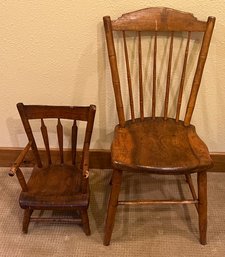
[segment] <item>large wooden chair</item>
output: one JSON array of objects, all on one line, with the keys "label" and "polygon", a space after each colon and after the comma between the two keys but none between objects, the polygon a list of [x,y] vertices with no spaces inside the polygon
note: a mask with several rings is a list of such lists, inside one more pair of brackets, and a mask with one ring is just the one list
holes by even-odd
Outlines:
[{"label": "large wooden chair", "polygon": [[[89,203],[89,186],[88,182],[89,168],[89,149],[95,114],[95,106],[93,105],[87,107],[65,106],[55,106],[25,105],[18,102],[17,107],[29,142],[25,148],[20,154],[12,166],[9,175],[13,176],[16,174],[22,189],[19,199],[20,206],[24,209],[23,232],[27,233],[30,220],[66,222],[77,222],[82,223],[85,234],[90,235],[89,221],[87,211]],[[53,122],[55,122],[59,146],[58,156],[59,161],[55,161],[51,156],[50,146],[48,132],[46,124],[50,125]],[[71,127],[71,143],[72,147],[70,157],[70,164],[64,161],[63,143],[64,139],[63,126],[63,122],[66,122],[67,127],[70,119]],[[36,164],[30,177],[27,182],[20,168],[23,160],[31,147]],[[35,119],[40,121],[40,127],[46,151],[45,158],[39,150],[35,141],[37,134],[37,128],[32,133],[32,126],[36,126],[31,122]],[[82,153],[82,157],[79,164],[76,154],[77,152],[77,137],[80,141],[80,136],[78,137],[78,127],[82,126],[84,133],[84,140]],[[51,210],[60,212],[64,211],[63,216],[55,217],[53,215],[49,217],[38,216],[34,217],[32,215],[33,210]],[[66,212],[74,212],[71,218],[64,215]],[[52,132],[54,127],[50,126],[49,132]],[[70,135],[66,127],[65,132]],[[86,123],[86,129],[82,124]],[[75,220],[73,216],[79,216]]]},{"label": "large wooden chair", "polygon": [[[172,204],[192,204],[196,206],[199,217],[200,243],[206,245],[207,215],[207,170],[213,166],[207,147],[197,134],[195,128],[191,123],[192,117],[214,26],[215,18],[209,16],[207,21],[200,21],[190,13],[162,7],[153,7],[124,14],[119,18],[112,21],[108,15],[103,18],[109,59],[119,123],[115,128],[111,151],[113,174],[111,182],[112,186],[108,207],[105,226],[104,245],[109,245],[113,229],[117,206],[121,204],[125,205]],[[151,200],[141,199],[128,201],[118,200],[121,186],[123,171],[152,173],[165,175],[172,174],[177,175],[184,174],[192,193],[193,199],[163,200]],[[191,176],[192,173],[197,173],[198,194],[196,194]]]}]

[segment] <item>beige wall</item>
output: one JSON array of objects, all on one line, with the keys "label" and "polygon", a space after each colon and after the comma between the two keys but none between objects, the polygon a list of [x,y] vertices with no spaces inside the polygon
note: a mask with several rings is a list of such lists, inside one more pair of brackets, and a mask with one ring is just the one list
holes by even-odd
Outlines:
[{"label": "beige wall", "polygon": [[164,6],[176,8],[194,13],[198,18],[203,19],[210,15],[216,16],[217,20],[205,72],[201,90],[193,120],[199,133],[209,146],[210,151],[225,151],[225,20],[225,0],[191,0],[187,1],[179,0],[138,0],[121,1],[115,0],[86,0],[82,1],[68,0],[1,0],[0,5],[0,93],[1,101],[0,108],[1,126],[0,147],[16,147],[25,145],[26,140],[18,114],[15,106],[18,101],[28,104],[84,105],[92,103],[97,105],[97,112],[94,133],[92,143],[92,148],[109,149],[113,128],[117,120],[112,91],[104,38],[103,36],[102,17],[107,14],[115,18],[126,12],[151,6]]}]

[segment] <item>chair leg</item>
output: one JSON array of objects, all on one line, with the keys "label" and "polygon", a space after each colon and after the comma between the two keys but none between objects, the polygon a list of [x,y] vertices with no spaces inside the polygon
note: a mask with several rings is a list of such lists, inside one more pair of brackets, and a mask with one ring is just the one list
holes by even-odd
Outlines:
[{"label": "chair leg", "polygon": [[24,211],[23,224],[23,229],[22,227],[23,233],[27,234],[28,230],[29,222],[30,222],[30,218],[32,214],[33,210],[29,209],[25,209]]},{"label": "chair leg", "polygon": [[118,201],[120,190],[122,179],[122,171],[114,169],[113,171],[112,180],[112,187],[109,201],[108,206],[107,215],[105,225],[105,229],[104,240],[103,244],[106,246],[110,244],[111,237],[114,225],[115,218],[118,202]]},{"label": "chair leg", "polygon": [[[196,194],[192,179],[191,174],[185,174],[186,179],[186,183],[187,182],[193,198],[195,200],[199,199],[198,198]],[[197,211],[198,211],[198,205],[196,202],[195,206]]]},{"label": "chair leg", "polygon": [[90,230],[89,221],[87,210],[86,208],[85,210],[81,210],[81,215],[83,230],[84,232],[87,236],[91,234]]},{"label": "chair leg", "polygon": [[206,243],[207,224],[207,172],[205,171],[201,172],[199,172],[197,176],[198,184],[198,196],[199,202],[198,206],[199,220],[199,224],[200,242],[203,245],[207,244]]}]

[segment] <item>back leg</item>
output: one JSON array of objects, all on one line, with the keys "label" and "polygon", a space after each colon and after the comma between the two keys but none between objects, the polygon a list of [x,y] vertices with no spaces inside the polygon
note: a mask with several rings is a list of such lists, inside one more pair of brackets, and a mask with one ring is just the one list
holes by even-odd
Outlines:
[{"label": "back leg", "polygon": [[85,210],[81,210],[81,215],[83,230],[84,232],[87,236],[91,234],[90,230],[89,221],[87,210],[86,208]]},{"label": "back leg", "polygon": [[106,246],[110,244],[111,237],[114,225],[115,218],[118,202],[118,201],[120,190],[122,179],[122,171],[118,170],[114,170],[113,172],[112,181],[112,187],[109,201],[106,220],[105,226],[104,245],[106,245]]},{"label": "back leg", "polygon": [[23,233],[27,234],[28,230],[29,222],[30,222],[30,218],[32,214],[33,210],[29,209],[25,209],[24,212],[23,223],[23,227],[22,229]]},{"label": "back leg", "polygon": [[204,172],[200,172],[197,174],[198,182],[198,191],[199,203],[198,207],[199,213],[199,225],[200,239],[200,243],[203,245],[207,244],[206,243],[207,225],[207,175],[206,171],[202,171]]}]

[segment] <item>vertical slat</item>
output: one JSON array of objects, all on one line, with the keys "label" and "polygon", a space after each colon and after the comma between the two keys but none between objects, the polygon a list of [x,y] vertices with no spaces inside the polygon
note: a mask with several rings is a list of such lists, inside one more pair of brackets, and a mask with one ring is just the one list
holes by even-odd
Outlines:
[{"label": "vertical slat", "polygon": [[63,153],[63,129],[60,119],[58,119],[57,128],[57,133],[59,146],[60,158],[62,164],[64,162]]},{"label": "vertical slat", "polygon": [[155,31],[154,42],[154,51],[153,68],[153,84],[152,101],[152,117],[154,120],[155,116],[156,102],[156,77],[157,61],[156,63],[157,55],[157,31]]},{"label": "vertical slat", "polygon": [[171,78],[171,70],[172,60],[173,46],[173,42],[174,34],[175,33],[171,32],[171,38],[170,42],[169,57],[168,66],[167,77],[166,88],[165,103],[164,114],[164,118],[166,121],[168,114],[168,110],[169,98],[169,94]]},{"label": "vertical slat", "polygon": [[111,69],[112,79],[114,91],[116,102],[117,110],[119,121],[120,126],[124,127],[125,125],[125,117],[122,99],[122,95],[121,92],[119,75],[118,71],[116,54],[115,49],[113,37],[111,21],[109,16],[105,16],[107,17],[104,17],[104,24],[106,37],[108,52],[109,60]]},{"label": "vertical slat", "polygon": [[142,54],[141,37],[141,33],[139,30],[138,35],[138,52],[139,68],[139,86],[140,102],[140,117],[142,121],[144,118],[144,110],[143,93],[143,86],[142,69]]},{"label": "vertical slat", "polygon": [[50,150],[49,146],[49,142],[47,128],[44,123],[43,119],[41,119],[41,129],[42,135],[46,150],[46,152],[48,160],[48,164],[50,165],[52,163],[51,158]]},{"label": "vertical slat", "polygon": [[186,46],[184,58],[184,60],[182,72],[181,78],[179,91],[178,96],[177,108],[176,115],[176,122],[180,121],[179,120],[181,106],[182,100],[183,91],[185,79],[186,72],[187,62],[189,51],[189,46],[190,42],[191,32],[188,32],[188,36]]},{"label": "vertical slat", "polygon": [[206,31],[203,38],[202,46],[200,51],[196,70],[192,85],[191,93],[189,99],[187,107],[184,121],[184,125],[188,126],[190,123],[193,112],[195,105],[199,88],[201,81],[203,71],[207,56],[210,43],[215,22],[215,17],[209,17],[208,19]]},{"label": "vertical slat", "polygon": [[76,162],[76,158],[77,142],[77,134],[78,128],[76,122],[76,120],[74,120],[72,128],[72,143],[71,141],[72,145],[72,163],[74,166]]},{"label": "vertical slat", "polygon": [[122,32],[123,34],[124,49],[126,65],[127,75],[128,88],[129,94],[130,105],[131,117],[132,121],[136,120],[135,119],[134,108],[133,96],[132,87],[131,77],[129,61],[128,51],[127,47],[125,31]]}]

